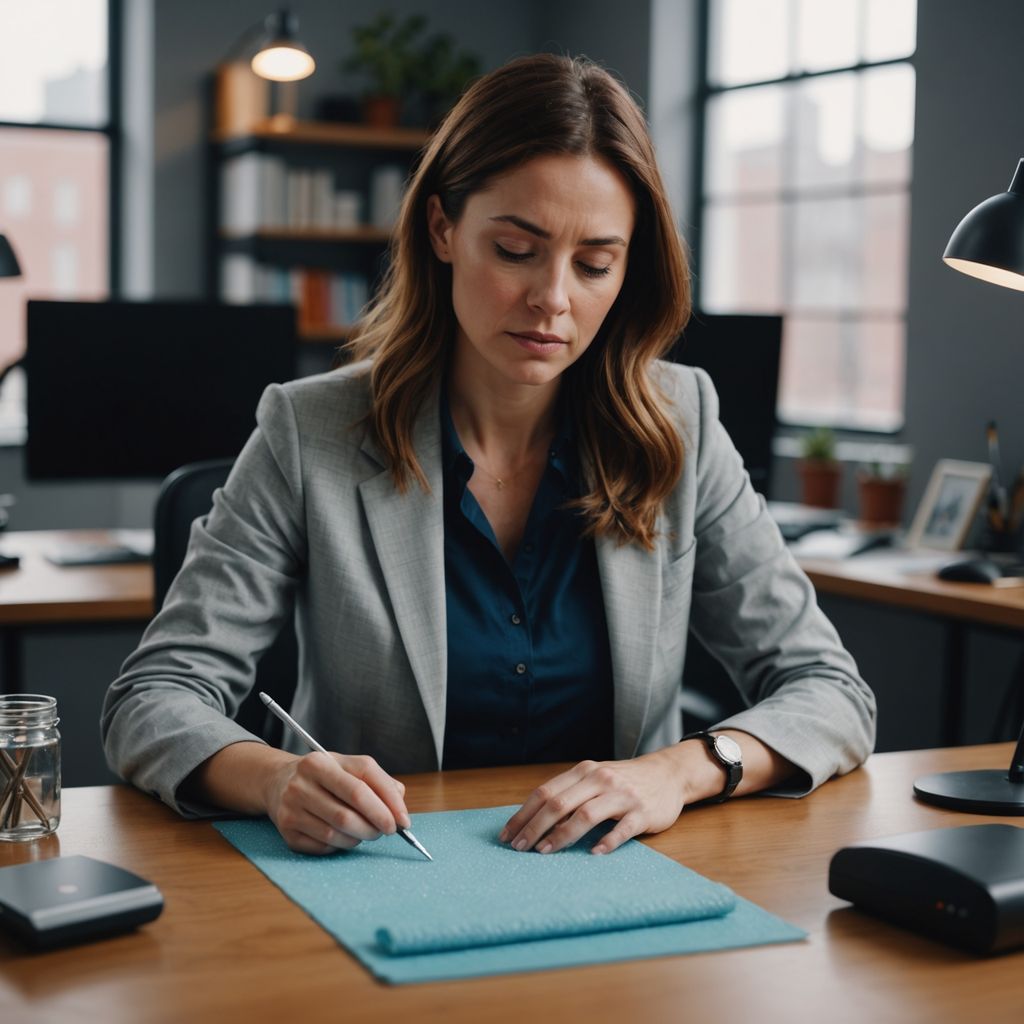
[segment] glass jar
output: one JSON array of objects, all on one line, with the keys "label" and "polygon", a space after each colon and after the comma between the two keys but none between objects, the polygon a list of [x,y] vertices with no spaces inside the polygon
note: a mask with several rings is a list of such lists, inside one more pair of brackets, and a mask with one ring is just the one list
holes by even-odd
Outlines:
[{"label": "glass jar", "polygon": [[24,841],[46,836],[56,831],[60,818],[60,741],[56,698],[34,694],[0,695],[0,841]]}]

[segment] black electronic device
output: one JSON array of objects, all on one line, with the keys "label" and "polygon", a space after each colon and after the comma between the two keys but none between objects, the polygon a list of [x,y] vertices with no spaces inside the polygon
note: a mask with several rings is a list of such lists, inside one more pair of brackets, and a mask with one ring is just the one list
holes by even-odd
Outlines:
[{"label": "black electronic device", "polygon": [[775,315],[730,315],[695,312],[667,357],[673,361],[704,369],[712,379],[719,397],[719,418],[740,454],[755,489],[768,498],[771,490],[772,446],[777,421],[776,408],[783,319]]},{"label": "black electronic device", "polygon": [[854,903],[859,909],[943,942],[977,953],[987,954],[1024,946],[1024,829],[1004,824],[981,824],[917,832],[857,843],[839,850],[832,858],[829,871],[829,890],[838,897]]},{"label": "black electronic device", "polygon": [[266,385],[291,379],[296,375],[297,339],[295,308],[287,305],[238,306],[198,302],[68,302],[30,301],[27,308],[26,393],[27,425],[26,472],[29,479],[160,479],[187,462],[236,456],[255,427],[255,408]]},{"label": "black electronic device", "polygon": [[158,917],[163,908],[163,897],[155,885],[124,869],[86,856],[76,855],[36,861],[0,868],[0,925],[33,948],[42,949],[91,940],[132,929]]},{"label": "black electronic device", "polygon": [[1003,568],[993,561],[988,559],[979,558],[952,562],[944,565],[937,572],[938,578],[947,581],[989,584],[993,584],[1003,576]]}]

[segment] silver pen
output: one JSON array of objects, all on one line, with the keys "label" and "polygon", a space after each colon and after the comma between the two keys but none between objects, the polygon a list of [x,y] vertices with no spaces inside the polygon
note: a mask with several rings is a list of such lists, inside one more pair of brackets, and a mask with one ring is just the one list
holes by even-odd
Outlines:
[{"label": "silver pen", "polygon": [[[265,692],[259,692],[260,698],[270,711],[309,745],[314,750],[325,754],[330,753],[318,741],[293,719],[291,715],[287,712]],[[399,825],[397,829],[398,835],[422,854],[429,860],[433,860],[430,854],[409,830]]]}]

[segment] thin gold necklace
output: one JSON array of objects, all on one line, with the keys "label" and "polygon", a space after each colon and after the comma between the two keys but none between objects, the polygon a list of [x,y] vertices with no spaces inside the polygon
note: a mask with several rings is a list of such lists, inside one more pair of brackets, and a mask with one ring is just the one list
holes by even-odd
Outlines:
[{"label": "thin gold necklace", "polygon": [[496,475],[477,461],[474,461],[474,470],[479,469],[494,481],[498,491],[503,491],[509,482],[516,480],[525,471],[525,468],[518,471],[510,476],[500,477]]},{"label": "thin gold necklace", "polygon": [[493,480],[498,491],[503,491],[508,485],[533,467],[529,465],[523,467],[512,474],[501,477],[497,475],[479,461],[470,457],[475,469],[480,469],[492,480]]}]

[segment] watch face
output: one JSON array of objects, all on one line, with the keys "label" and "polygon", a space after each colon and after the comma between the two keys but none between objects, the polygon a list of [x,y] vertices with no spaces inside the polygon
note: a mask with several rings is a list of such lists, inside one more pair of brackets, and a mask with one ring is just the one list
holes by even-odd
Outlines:
[{"label": "watch face", "polygon": [[738,764],[742,763],[742,751],[738,743],[730,737],[723,735],[714,736],[716,752],[721,758],[729,763]]}]

